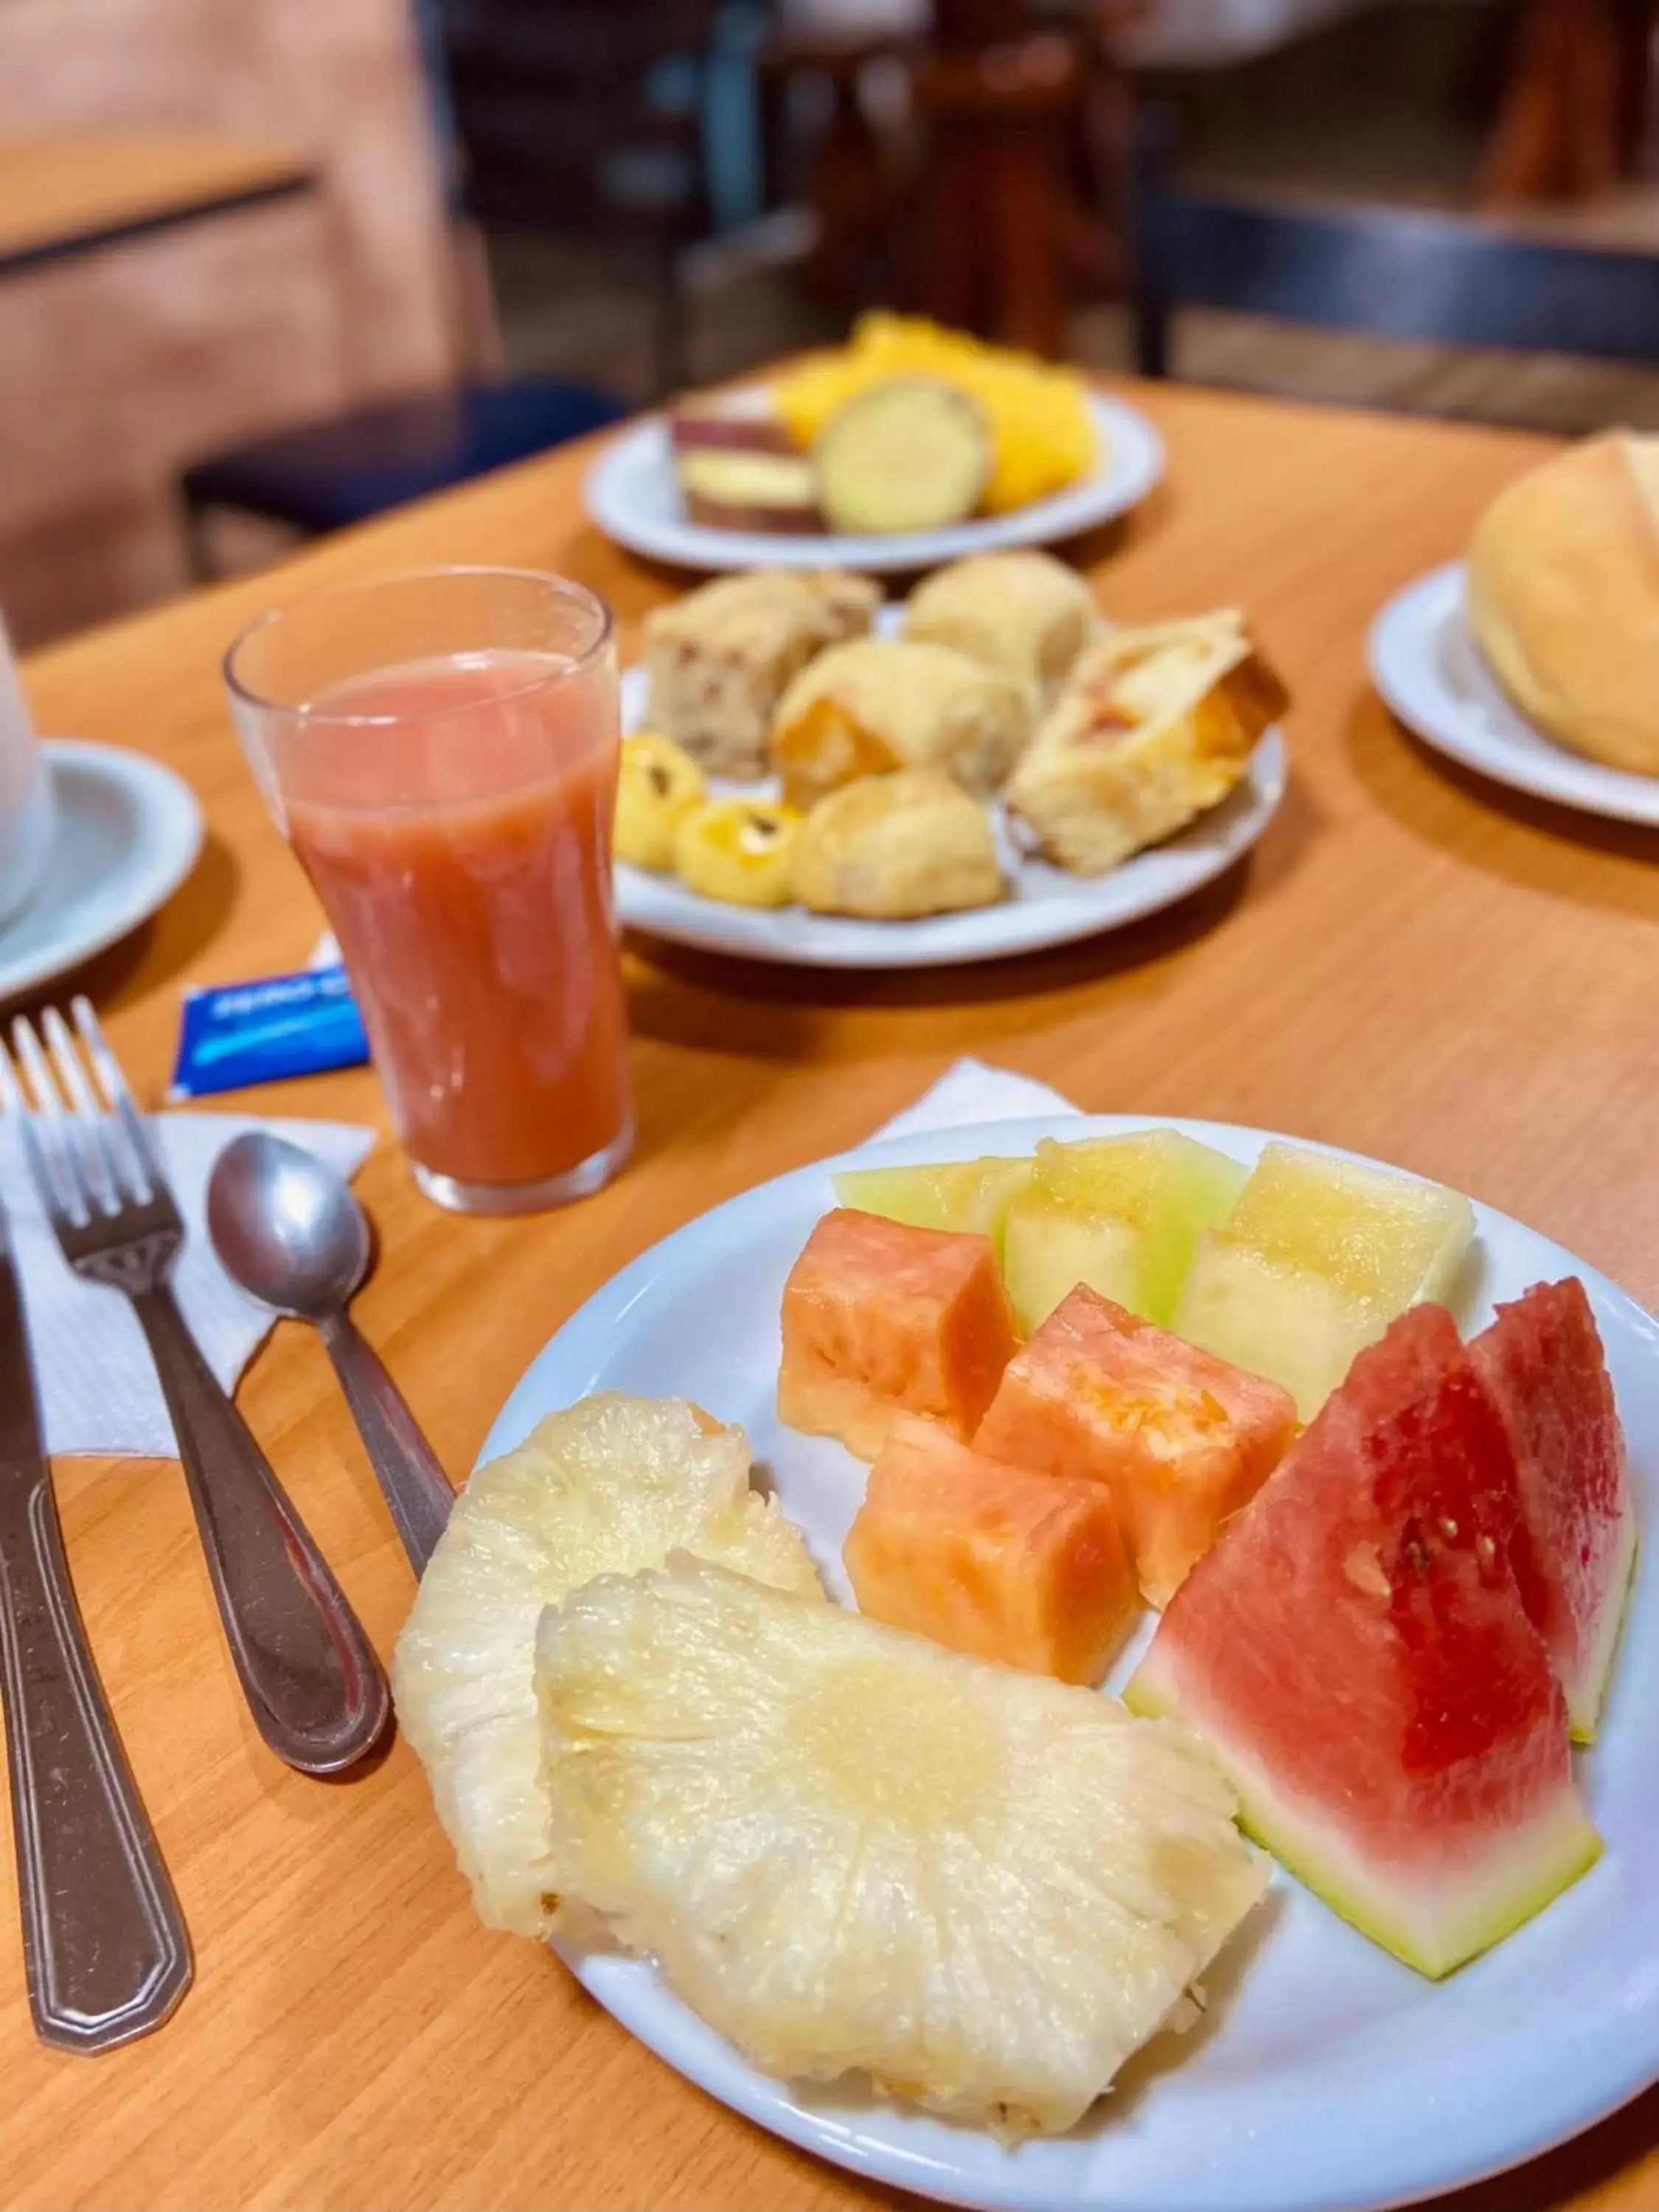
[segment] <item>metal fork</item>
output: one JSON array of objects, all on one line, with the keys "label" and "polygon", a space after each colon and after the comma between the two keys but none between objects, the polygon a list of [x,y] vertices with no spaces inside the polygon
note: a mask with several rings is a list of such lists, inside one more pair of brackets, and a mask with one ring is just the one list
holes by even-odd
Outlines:
[{"label": "metal fork", "polygon": [[84,997],[71,1005],[88,1066],[83,1066],[68,1024],[55,1007],[40,1017],[46,1050],[27,1019],[15,1020],[11,1033],[21,1088],[0,1050],[0,1103],[17,1114],[27,1165],[66,1261],[79,1275],[125,1293],[142,1324],[173,1421],[222,1622],[252,1714],[264,1740],[288,1764],[310,1774],[334,1773],[364,1755],[381,1732],[390,1711],[386,1677],[362,1626],[246,1425],[210,1370],[174,1301],[169,1281],[184,1237],[181,1219],[126,1083]]}]

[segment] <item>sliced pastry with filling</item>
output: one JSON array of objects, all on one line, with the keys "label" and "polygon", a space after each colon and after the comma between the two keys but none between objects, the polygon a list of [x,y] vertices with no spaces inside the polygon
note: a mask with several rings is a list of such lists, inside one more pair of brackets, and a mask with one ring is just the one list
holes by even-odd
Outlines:
[{"label": "sliced pastry with filling", "polygon": [[1240,613],[1230,611],[1110,633],[1085,652],[1051,713],[1042,721],[1004,793],[1011,814],[1044,856],[1079,874],[1103,874],[1141,849],[1171,836],[1226,798],[1240,781],[1256,743],[1290,704],[1285,685],[1253,645]]},{"label": "sliced pastry with filling", "polygon": [[804,808],[856,778],[912,768],[939,769],[975,796],[988,796],[1004,782],[1030,735],[1031,717],[1028,691],[1018,679],[945,646],[915,640],[860,638],[822,653],[793,679],[780,703],[773,726],[771,752],[787,799]]}]

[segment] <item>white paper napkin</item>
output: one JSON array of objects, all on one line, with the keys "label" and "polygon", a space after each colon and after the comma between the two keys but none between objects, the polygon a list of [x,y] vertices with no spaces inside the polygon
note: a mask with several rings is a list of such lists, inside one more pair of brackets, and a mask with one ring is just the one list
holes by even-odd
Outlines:
[{"label": "white paper napkin", "polygon": [[912,1105],[883,1125],[875,1133],[884,1139],[969,1126],[981,1121],[1022,1119],[1045,1114],[1079,1115],[1082,1110],[1050,1085],[1010,1071],[993,1067],[969,1057],[958,1061]]},{"label": "white paper napkin", "polygon": [[[80,1279],[66,1267],[29,1179],[15,1126],[0,1117],[0,1182],[23,1291],[46,1449],[49,1453],[149,1456],[177,1455],[173,1428],[139,1324],[124,1294]],[[348,1176],[356,1172],[374,1142],[374,1131],[350,1125],[212,1113],[177,1112],[155,1116],[149,1123],[187,1231],[173,1285],[177,1299],[215,1376],[229,1390],[273,1324],[273,1316],[236,1287],[214,1256],[204,1226],[206,1187],[213,1162],[225,1145],[248,1128],[264,1128],[305,1147]]]}]

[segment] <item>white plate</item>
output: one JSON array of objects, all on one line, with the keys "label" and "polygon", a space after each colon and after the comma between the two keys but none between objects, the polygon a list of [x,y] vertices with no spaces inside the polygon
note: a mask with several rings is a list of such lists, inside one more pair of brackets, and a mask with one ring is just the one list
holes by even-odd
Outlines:
[{"label": "white plate", "polygon": [[[1183,899],[1217,877],[1256,842],[1278,808],[1286,781],[1286,750],[1277,729],[1260,741],[1235,792],[1181,834],[1096,878],[1078,876],[1015,850],[1000,806],[990,811],[1012,895],[997,905],[902,923],[816,915],[802,908],[748,909],[702,897],[676,879],[618,862],[615,873],[617,911],[624,924],[682,944],[775,963],[842,969],[906,969],[942,966],[1003,957],[1072,942],[1123,926]],[[627,732],[642,726],[647,702],[647,673],[636,665],[622,678],[622,724]],[[878,623],[885,634],[897,629],[901,610],[890,604]],[[776,786],[716,783],[717,789],[775,793]]]},{"label": "white plate", "polygon": [[[1143,499],[1164,473],[1164,447],[1156,428],[1137,411],[1102,394],[1089,394],[1099,453],[1095,469],[1066,489],[1010,514],[901,538],[775,534],[710,528],[688,521],[682,509],[665,419],[653,416],[619,434],[592,465],[585,483],[586,505],[591,520],[615,541],[638,553],[695,569],[737,570],[755,567],[843,567],[882,574],[925,568],[977,551],[1049,544],[1082,532],[1127,511]],[[732,396],[733,412],[755,412],[764,404],[763,387],[751,387]]]},{"label": "white plate", "polygon": [[123,937],[158,910],[187,876],[201,848],[203,829],[200,809],[191,792],[172,771],[141,755],[99,743],[48,738],[41,746],[50,765],[56,811],[51,853],[43,882],[30,902],[0,933],[0,1002],[12,999],[82,964]]},{"label": "white plate", "polygon": [[[1659,1705],[1650,1692],[1659,1668],[1659,1560],[1644,1546],[1601,1743],[1579,1765],[1606,1852],[1589,1874],[1493,1952],[1436,1986],[1388,1957],[1280,1872],[1256,1921],[1211,1978],[1210,2018],[1183,2045],[1162,2038],[1085,2126],[1006,2152],[989,2136],[848,2088],[798,2090],[758,2075],[664,1990],[649,1965],[600,1954],[572,1962],[589,1991],[653,2051],[710,2094],[783,2137],[877,2181],[997,2212],[1378,2212],[1509,2167],[1587,2126],[1659,2077]],[[544,1413],[599,1389],[690,1395],[722,1419],[741,1422],[838,1591],[840,1546],[861,1492],[866,1471],[837,1445],[782,1429],[774,1413],[780,1293],[788,1268],[819,1215],[835,1203],[829,1166],[1024,1152],[1041,1136],[1118,1133],[1145,1123],[1114,1116],[1009,1122],[904,1138],[783,1176],[709,1212],[635,1261],[583,1308],[536,1358],[490,1431],[484,1457],[514,1446]],[[1462,1322],[1468,1328],[1535,1280],[1578,1273],[1601,1328],[1629,1439],[1638,1514],[1650,1528],[1659,1483],[1659,1328],[1614,1285],[1531,1230],[1477,1206],[1478,1237]],[[1172,1125],[1249,1163],[1265,1139],[1258,1131],[1195,1121]]]},{"label": "white plate", "polygon": [[1559,746],[1524,717],[1505,696],[1475,642],[1465,614],[1465,563],[1456,562],[1435,571],[1408,586],[1384,607],[1371,628],[1370,651],[1373,682],[1393,712],[1429,744],[1468,768],[1518,790],[1596,814],[1642,823],[1659,824],[1659,781],[1603,766]]}]

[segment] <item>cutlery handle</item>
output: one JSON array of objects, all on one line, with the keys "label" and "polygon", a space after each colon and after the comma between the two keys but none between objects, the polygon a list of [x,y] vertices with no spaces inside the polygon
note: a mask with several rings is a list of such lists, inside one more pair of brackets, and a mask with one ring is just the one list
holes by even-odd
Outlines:
[{"label": "cutlery handle", "polygon": [[443,1470],[384,1364],[345,1312],[322,1319],[319,1326],[399,1536],[417,1577],[422,1573],[452,1510],[454,1495]]},{"label": "cutlery handle", "polygon": [[0,1521],[0,1689],[3,1693],[26,1978],[36,2032],[46,2044],[86,2055],[112,2048],[153,2028],[168,2015],[192,1980],[192,1960],[186,1927],[96,1676],[67,1567],[50,1480],[43,1464],[33,1480],[8,1469]]},{"label": "cutlery handle", "polygon": [[155,1362],[172,1418],[223,1628],[256,1724],[268,1746],[291,1766],[312,1774],[331,1774],[353,1763],[371,1748],[389,1716],[389,1694],[384,1673],[361,1625],[242,1418],[210,1370],[166,1284],[131,1294]]}]

